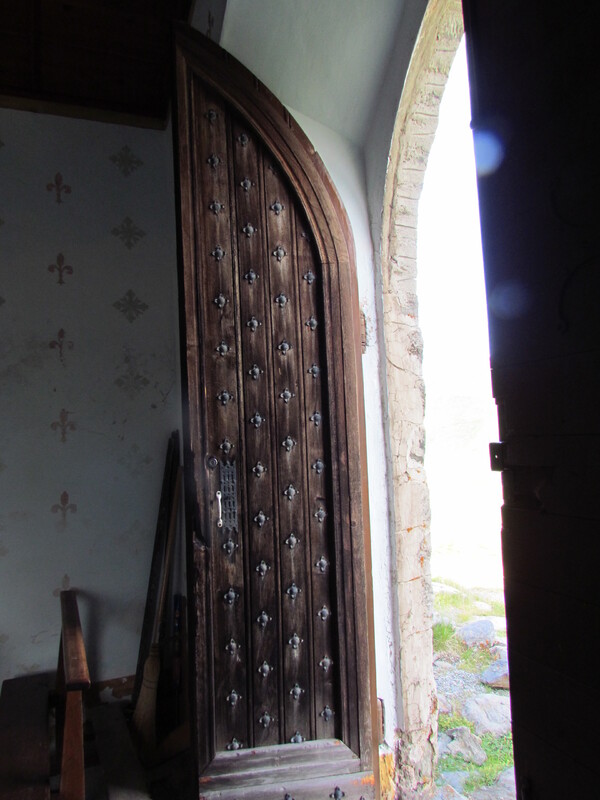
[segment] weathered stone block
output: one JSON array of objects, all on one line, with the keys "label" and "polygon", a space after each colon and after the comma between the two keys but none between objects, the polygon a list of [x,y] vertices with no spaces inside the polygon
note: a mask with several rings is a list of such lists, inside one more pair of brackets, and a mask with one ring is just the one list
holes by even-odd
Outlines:
[{"label": "weathered stone block", "polygon": [[494,694],[483,694],[468,699],[463,708],[463,715],[474,724],[476,732],[480,735],[488,733],[498,736],[508,733],[511,728],[510,702],[508,697]]},{"label": "weathered stone block", "polygon": [[420,549],[420,542],[425,533],[424,525],[428,525],[430,518],[429,491],[426,483],[422,482],[411,481],[402,485],[394,487],[394,503],[396,530],[398,538],[396,543],[397,553],[412,552],[420,560],[424,554],[420,551],[416,552],[414,541],[418,538]]}]

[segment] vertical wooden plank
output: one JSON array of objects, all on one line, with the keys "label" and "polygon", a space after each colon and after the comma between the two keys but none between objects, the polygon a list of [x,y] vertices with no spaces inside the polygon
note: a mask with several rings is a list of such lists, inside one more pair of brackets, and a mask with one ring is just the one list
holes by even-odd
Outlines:
[{"label": "vertical wooden plank", "polygon": [[234,162],[233,177],[237,219],[239,303],[241,341],[239,371],[244,403],[243,423],[246,437],[244,456],[244,480],[247,488],[245,514],[250,534],[245,538],[248,563],[246,591],[249,599],[248,635],[252,645],[252,652],[249,656],[249,684],[252,690],[251,728],[255,745],[275,744],[279,741],[280,710],[279,611],[277,601],[279,581],[274,539],[277,522],[273,488],[275,469],[272,435],[273,425],[273,403],[271,379],[272,357],[268,343],[270,338],[268,257],[264,237],[264,211],[262,201],[261,149],[252,130],[239,119],[233,118],[231,144]]},{"label": "vertical wooden plank", "polygon": [[83,723],[82,692],[77,690],[67,692],[66,699],[64,730],[61,764],[60,791],[60,800],[85,800],[85,783],[83,737]]},{"label": "vertical wooden plank", "polygon": [[[327,374],[330,367],[327,357],[324,339],[328,334],[325,310],[323,306],[323,270],[316,257],[311,230],[303,213],[296,209],[295,227],[298,256],[297,282],[300,301],[301,334],[303,341],[303,364],[302,371],[305,388],[303,416],[303,432],[306,445],[306,478],[308,490],[308,525],[310,548],[307,570],[310,577],[312,600],[311,626],[313,631],[313,648],[311,668],[314,679],[314,709],[316,738],[329,738],[340,734],[339,722],[342,718],[339,691],[339,657],[333,644],[338,632],[334,586],[336,579],[336,562],[332,524],[333,497],[332,468],[333,457],[329,436],[330,406],[326,389]],[[315,376],[315,365],[319,371]]]},{"label": "vertical wooden plank", "polygon": [[[281,584],[280,597],[282,625],[283,697],[285,712],[284,741],[289,742],[293,737],[314,738],[314,727],[312,713],[311,632],[309,628],[311,601],[310,581],[306,566],[310,550],[307,519],[308,497],[305,466],[306,454],[302,423],[304,387],[301,328],[297,284],[297,254],[294,231],[294,202],[276,161],[267,151],[264,162],[265,207],[267,211],[267,245],[270,268],[270,312],[272,323],[271,349],[274,355],[273,390],[276,413],[274,434],[277,458],[276,492],[279,511],[279,541],[281,564]],[[297,546],[289,546],[297,539]]]},{"label": "vertical wooden plank", "polygon": [[[248,744],[246,673],[245,661],[235,655],[246,650],[245,625],[244,563],[243,550],[240,546],[240,520],[238,516],[237,527],[225,524],[218,528],[219,508],[217,492],[225,491],[221,481],[228,463],[236,475],[235,504],[239,509],[241,501],[238,410],[240,395],[236,355],[238,348],[235,271],[236,267],[235,235],[231,218],[230,176],[231,166],[228,150],[228,114],[222,100],[208,91],[197,82],[195,125],[196,129],[198,184],[197,228],[200,233],[197,257],[199,281],[199,329],[204,368],[199,382],[204,385],[203,402],[205,437],[198,447],[206,495],[201,498],[210,547],[213,594],[214,660],[215,691],[214,696],[216,749],[223,749],[238,742]],[[236,648],[232,656],[232,640]]]}]

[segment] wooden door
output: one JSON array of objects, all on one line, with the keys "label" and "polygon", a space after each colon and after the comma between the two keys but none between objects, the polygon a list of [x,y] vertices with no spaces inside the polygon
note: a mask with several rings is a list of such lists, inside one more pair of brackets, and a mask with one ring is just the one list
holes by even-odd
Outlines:
[{"label": "wooden door", "polygon": [[178,135],[180,171],[183,285],[189,422],[188,497],[193,499],[189,570],[195,602],[195,690],[198,767],[202,797],[254,796],[282,798],[281,781],[299,798],[373,796],[365,563],[364,508],[360,478],[361,458],[360,376],[356,354],[356,293],[352,275],[347,224],[320,164],[283,110],[251,76],[204,39],[181,30],[177,41]]},{"label": "wooden door", "polygon": [[496,136],[502,157],[478,182],[489,315],[493,392],[498,404],[501,442],[495,453],[496,467],[501,469],[504,497],[502,537],[515,765],[519,800],[598,797],[598,749],[589,731],[594,729],[598,698],[597,654],[600,629],[597,568],[600,470],[598,443],[600,396],[600,341],[597,196],[599,116],[590,109],[589,96],[595,92],[597,67],[597,8],[589,3],[539,5],[502,0],[463,0],[474,128]]}]

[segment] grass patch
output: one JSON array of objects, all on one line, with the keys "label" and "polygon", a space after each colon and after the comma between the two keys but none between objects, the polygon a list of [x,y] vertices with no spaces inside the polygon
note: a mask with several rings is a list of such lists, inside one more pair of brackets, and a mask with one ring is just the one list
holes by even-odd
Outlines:
[{"label": "grass patch", "polygon": [[453,624],[445,622],[440,622],[433,625],[433,650],[436,655],[441,655],[462,670],[473,673],[479,673],[486,669],[494,660],[488,648],[484,647],[474,647],[470,648],[460,639],[456,635]]},{"label": "grass patch", "polygon": [[458,643],[464,647],[464,650],[460,656],[458,663],[458,667],[466,672],[475,673],[481,673],[493,663],[494,659],[489,650],[484,647],[480,647],[468,648],[463,642]]},{"label": "grass patch", "polygon": [[446,650],[450,641],[454,635],[454,626],[448,622],[440,622],[433,625],[433,648],[436,653],[442,652]]},{"label": "grass patch", "polygon": [[438,720],[438,728],[439,734],[458,727],[467,727],[472,732],[474,732],[474,727],[473,723],[462,716],[455,714],[450,714],[440,713]]},{"label": "grass patch", "polygon": [[[482,766],[478,766],[459,757],[447,755],[439,759],[436,769],[436,778],[444,772],[467,771],[469,775],[464,784],[464,792],[467,796],[480,787],[489,786],[495,782],[501,772],[514,765],[512,735],[509,733],[503,736],[497,737],[487,734],[480,737],[482,747],[488,758]],[[474,733],[474,726],[470,721],[457,714],[440,714],[438,721],[438,731],[442,733],[457,727],[466,726]]]},{"label": "grass patch", "polygon": [[[434,596],[434,609],[442,615],[451,617],[456,624],[461,624],[475,617],[498,616],[505,616],[505,607],[503,601],[489,597],[488,593],[481,593],[476,590],[467,589],[452,581],[445,579],[441,579],[437,581],[433,580],[457,591],[437,591]],[[480,608],[477,603],[485,603],[488,608]]]},{"label": "grass patch", "polygon": [[482,747],[488,757],[486,762],[480,767],[473,771],[465,783],[464,790],[469,793],[480,787],[493,785],[501,772],[514,765],[512,736],[510,733],[497,738],[488,733],[482,737]]}]

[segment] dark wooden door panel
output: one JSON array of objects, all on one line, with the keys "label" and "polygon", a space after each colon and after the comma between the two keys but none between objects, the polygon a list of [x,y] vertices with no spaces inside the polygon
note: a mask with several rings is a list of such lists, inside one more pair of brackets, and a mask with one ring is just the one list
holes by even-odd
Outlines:
[{"label": "dark wooden door panel", "polygon": [[336,573],[328,511],[332,504],[327,467],[327,399],[324,385],[322,277],[307,221],[278,164],[250,127],[198,79],[194,79],[191,92],[195,131],[194,165],[199,235],[194,283],[198,310],[198,380],[203,426],[193,446],[203,473],[198,480],[206,496],[199,496],[205,540],[210,544],[212,659],[214,677],[213,715],[216,751],[338,736],[339,669],[332,655],[336,623],[332,585]]},{"label": "dark wooden door panel", "polygon": [[[236,80],[221,85],[199,62],[212,56],[187,39],[178,58],[179,146],[189,451],[187,462],[196,513],[190,536],[191,591],[196,592],[195,641],[196,740],[202,787],[225,754],[245,754],[226,761],[260,773],[256,759],[284,745],[292,748],[276,758],[279,773],[295,749],[316,740],[346,742],[352,768],[371,775],[368,662],[357,646],[355,620],[366,630],[362,499],[360,493],[360,460],[349,458],[348,429],[355,437],[358,423],[346,416],[357,404],[355,337],[340,346],[341,320],[331,311],[332,299],[341,307],[339,272],[351,266],[347,251],[341,268],[335,253],[344,237],[330,238],[339,209],[330,199],[324,236],[301,189],[309,161],[298,179],[276,142],[262,131],[252,108],[243,109],[228,94]],[[302,751],[307,767],[323,754],[318,746]],[[351,686],[347,676],[362,671],[363,683]],[[309,170],[318,185],[324,177],[313,165]],[[315,184],[304,187],[314,202]],[[314,208],[323,215],[323,198]],[[338,769],[334,758],[328,771]]]}]

